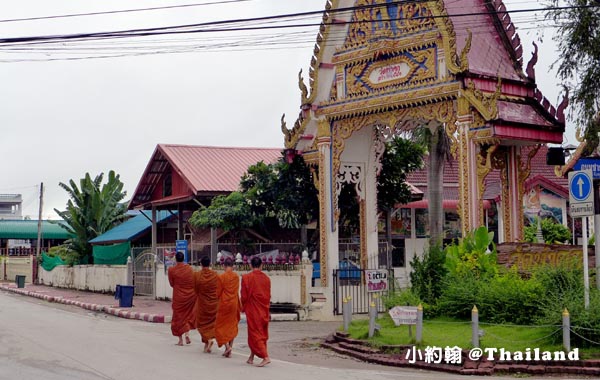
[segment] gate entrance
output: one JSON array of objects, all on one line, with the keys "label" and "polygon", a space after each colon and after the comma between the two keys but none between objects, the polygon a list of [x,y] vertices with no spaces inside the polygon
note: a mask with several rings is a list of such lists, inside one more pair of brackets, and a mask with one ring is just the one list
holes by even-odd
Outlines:
[{"label": "gate entrance", "polygon": [[350,298],[352,303],[352,314],[368,314],[370,303],[375,302],[378,312],[382,313],[386,311],[382,298],[394,291],[394,274],[393,269],[389,269],[379,270],[387,273],[388,287],[385,291],[369,292],[366,276],[369,270],[361,269],[354,267],[345,267],[341,262],[340,269],[333,270],[334,311],[334,315],[341,315],[343,311],[342,307],[344,299]]},{"label": "gate entrance", "polygon": [[132,248],[133,264],[134,262],[133,271],[133,283],[135,287],[135,295],[141,295],[154,296],[155,272],[156,255],[150,250],[146,248],[138,251]]}]

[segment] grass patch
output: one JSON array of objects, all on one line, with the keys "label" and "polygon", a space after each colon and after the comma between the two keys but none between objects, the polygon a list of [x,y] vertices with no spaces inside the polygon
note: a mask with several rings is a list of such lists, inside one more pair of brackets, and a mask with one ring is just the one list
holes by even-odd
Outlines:
[{"label": "grass patch", "polygon": [[[481,323],[479,328],[484,330],[484,335],[480,339],[480,348],[503,348],[508,351],[524,351],[528,348],[532,349],[538,348],[542,351],[562,351],[562,330],[555,332],[559,327],[516,326],[512,325],[489,325]],[[418,347],[436,346],[444,348],[457,346],[463,349],[471,349],[471,321],[440,317],[424,321],[423,326],[423,341]],[[413,334],[409,336],[409,326],[395,326],[392,319],[387,315],[377,320],[382,329],[372,338],[368,338],[369,320],[355,320],[350,324],[348,332],[353,339],[367,340],[373,347],[380,347],[386,345],[400,345],[415,344],[415,326],[411,328]],[[600,347],[579,349],[581,358],[600,358]]]}]

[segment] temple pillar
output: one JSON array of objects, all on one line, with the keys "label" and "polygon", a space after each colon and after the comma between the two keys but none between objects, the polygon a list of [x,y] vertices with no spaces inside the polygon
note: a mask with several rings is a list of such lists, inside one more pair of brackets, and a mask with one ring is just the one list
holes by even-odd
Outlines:
[{"label": "temple pillar", "polygon": [[506,213],[505,228],[508,234],[507,239],[508,242],[514,242],[522,240],[523,211],[522,208],[522,195],[520,181],[521,164],[520,157],[520,147],[516,146],[509,146],[507,154],[507,166],[506,173],[507,177],[508,195],[507,203],[508,212]]},{"label": "temple pillar", "polygon": [[479,200],[479,191],[477,169],[477,157],[479,148],[471,139],[469,135],[470,129],[472,122],[472,116],[459,116],[457,122],[458,137],[459,179],[459,209],[461,220],[462,237],[478,227],[481,219],[482,212]]},{"label": "temple pillar", "polygon": [[338,229],[332,202],[333,184],[335,177],[331,175],[332,161],[332,153],[331,149],[332,139],[329,130],[329,122],[325,120],[320,123],[318,142],[319,160],[319,166],[318,170],[320,221],[319,219],[320,237],[320,283],[314,284],[317,288],[320,284],[321,290],[327,301],[324,304],[322,310],[322,317],[326,318],[334,316],[333,311],[334,301],[333,290],[334,283],[332,278],[333,270],[338,268],[339,264]]},{"label": "temple pillar", "polygon": [[377,269],[379,266],[379,250],[378,227],[377,186],[377,174],[381,166],[380,161],[381,157],[385,150],[385,143],[380,136],[376,128],[369,128],[372,135],[370,142],[374,142],[371,146],[367,160],[366,171],[364,178],[365,184],[364,183],[365,195],[364,202],[361,200],[361,240],[366,242],[364,255],[366,255],[366,263],[361,263],[362,268],[367,269]]}]

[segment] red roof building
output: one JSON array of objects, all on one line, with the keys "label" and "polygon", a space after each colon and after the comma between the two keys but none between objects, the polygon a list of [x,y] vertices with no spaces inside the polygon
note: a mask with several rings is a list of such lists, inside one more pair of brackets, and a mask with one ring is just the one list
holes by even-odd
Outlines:
[{"label": "red roof building", "polygon": [[275,162],[280,159],[282,149],[276,148],[218,147],[184,145],[158,144],[136,188],[129,207],[133,209],[148,209],[153,207],[165,209],[174,209],[183,205],[185,209],[197,210],[199,203],[207,205],[214,196],[225,195],[238,190],[240,180],[250,166],[262,161],[267,164]]}]

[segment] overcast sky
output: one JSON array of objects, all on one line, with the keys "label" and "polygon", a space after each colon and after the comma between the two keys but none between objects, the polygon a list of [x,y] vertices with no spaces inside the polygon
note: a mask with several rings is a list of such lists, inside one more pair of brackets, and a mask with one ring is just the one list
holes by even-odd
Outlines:
[{"label": "overcast sky", "polygon": [[[44,49],[12,50],[0,46],[0,193],[21,193],[24,200],[24,214],[37,219],[39,183],[43,182],[45,187],[43,218],[56,218],[53,208],[64,210],[68,195],[57,183],[113,170],[120,174],[129,198],[133,192],[157,143],[227,146],[282,147],[281,114],[286,112],[288,125],[292,125],[298,113],[300,94],[297,83],[297,73],[302,67],[307,73],[318,26],[298,29],[190,34],[56,45]],[[172,9],[24,21],[5,21],[15,19],[191,4],[214,3],[220,0],[104,0],[100,1],[36,0],[0,1],[0,38],[97,32],[181,25],[319,10],[324,6],[325,0],[250,0]],[[537,28],[532,14],[513,16],[524,46],[525,66],[531,55],[531,40],[541,41],[540,59],[536,67],[538,86],[553,104],[557,104],[560,88],[549,67],[557,55],[551,39],[552,28]],[[537,2],[511,0],[506,2],[508,9],[539,7]],[[574,143],[572,127],[568,127],[566,143]],[[294,21],[305,23],[321,21],[318,16]],[[79,59],[97,55],[121,57]]]}]

